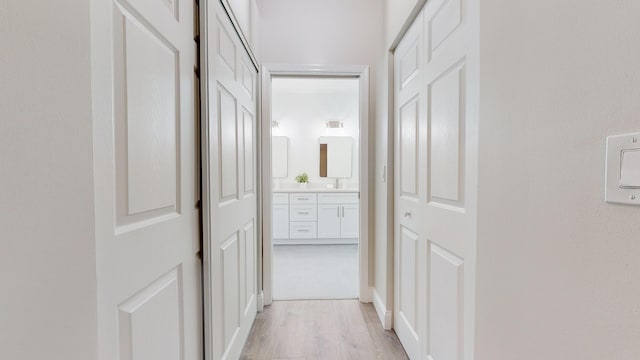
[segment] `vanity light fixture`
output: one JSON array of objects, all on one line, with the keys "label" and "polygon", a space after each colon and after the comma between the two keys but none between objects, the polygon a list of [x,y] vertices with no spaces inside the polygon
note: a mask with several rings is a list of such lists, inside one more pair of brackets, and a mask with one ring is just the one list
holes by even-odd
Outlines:
[{"label": "vanity light fixture", "polygon": [[274,120],[273,122],[272,120],[272,128],[279,128],[280,122]]},{"label": "vanity light fixture", "polygon": [[326,127],[329,128],[344,128],[344,123],[341,122],[336,120],[332,120],[334,121],[329,121],[326,123]]}]

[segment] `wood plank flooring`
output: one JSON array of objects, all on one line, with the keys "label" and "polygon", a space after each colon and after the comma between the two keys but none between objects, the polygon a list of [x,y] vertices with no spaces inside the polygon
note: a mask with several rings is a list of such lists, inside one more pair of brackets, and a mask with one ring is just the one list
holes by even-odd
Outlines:
[{"label": "wood plank flooring", "polygon": [[384,331],[372,304],[362,304],[357,300],[306,300],[304,301],[277,301],[258,314],[240,359],[251,360],[320,360],[385,359],[392,360],[408,358],[394,331]]}]

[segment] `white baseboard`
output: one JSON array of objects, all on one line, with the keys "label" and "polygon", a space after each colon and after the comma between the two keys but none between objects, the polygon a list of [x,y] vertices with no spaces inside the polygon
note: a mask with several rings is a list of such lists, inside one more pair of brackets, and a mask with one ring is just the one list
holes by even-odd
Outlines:
[{"label": "white baseboard", "polygon": [[384,329],[387,330],[392,330],[392,311],[386,309],[386,307],[380,296],[377,292],[375,288],[372,288],[373,305],[376,311]]},{"label": "white baseboard", "polygon": [[360,289],[361,293],[359,297],[359,301],[362,303],[371,303],[372,301],[372,292],[373,288],[371,287],[364,287]]},{"label": "white baseboard", "polygon": [[260,290],[260,291],[257,297],[257,310],[258,312],[262,312],[264,309],[264,295],[263,290]]}]

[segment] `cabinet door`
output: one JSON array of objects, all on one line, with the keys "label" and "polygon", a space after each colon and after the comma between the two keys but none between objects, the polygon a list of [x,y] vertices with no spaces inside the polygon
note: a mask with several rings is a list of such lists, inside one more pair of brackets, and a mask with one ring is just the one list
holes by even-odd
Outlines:
[{"label": "cabinet door", "polygon": [[340,232],[341,228],[340,223],[341,209],[339,205],[326,205],[322,204],[318,206],[318,238],[331,239],[340,238]]},{"label": "cabinet door", "polygon": [[340,230],[341,238],[358,238],[359,234],[359,205],[342,205],[340,211],[341,209],[341,226]]},{"label": "cabinet door", "polygon": [[289,239],[289,205],[285,205],[281,204],[280,205],[276,204],[277,205],[273,205],[273,226],[272,224],[273,232],[273,239]]}]

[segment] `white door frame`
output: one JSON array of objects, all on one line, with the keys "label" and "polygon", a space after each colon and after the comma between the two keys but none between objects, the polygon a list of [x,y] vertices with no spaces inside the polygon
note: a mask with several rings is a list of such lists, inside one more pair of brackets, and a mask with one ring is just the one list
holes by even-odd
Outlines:
[{"label": "white door frame", "polygon": [[261,141],[261,152],[262,200],[262,250],[263,254],[261,271],[263,288],[262,298],[263,302],[259,301],[259,311],[262,305],[269,305],[273,302],[272,293],[273,277],[272,266],[272,206],[271,191],[272,187],[271,166],[271,136],[272,110],[271,105],[272,77],[277,76],[313,76],[336,77],[355,77],[359,79],[360,119],[359,118],[360,137],[359,161],[360,165],[359,188],[360,197],[359,273],[359,301],[364,302],[371,302],[371,291],[369,287],[369,176],[369,67],[360,65],[336,65],[332,66],[316,65],[262,64],[262,110],[260,135]]}]

